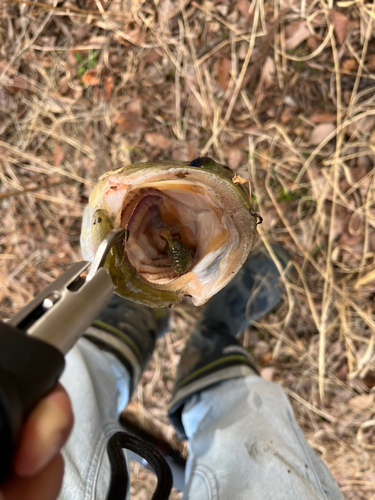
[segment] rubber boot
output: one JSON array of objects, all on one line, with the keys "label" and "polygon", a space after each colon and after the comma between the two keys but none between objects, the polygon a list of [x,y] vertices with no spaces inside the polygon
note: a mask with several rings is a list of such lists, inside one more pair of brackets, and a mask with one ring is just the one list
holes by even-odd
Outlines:
[{"label": "rubber boot", "polygon": [[[254,360],[246,350],[237,342],[236,337],[244,331],[246,327],[263,317],[275,308],[281,299],[284,289],[278,270],[272,259],[262,249],[252,253],[247,261],[231,283],[218,293],[208,302],[187,343],[179,364],[174,388],[169,407],[168,415],[180,439],[187,439],[181,421],[181,416],[184,404],[189,397],[213,385],[228,379],[250,375],[259,375]],[[286,268],[289,258],[287,254],[280,246],[271,246],[282,266]]]},{"label": "rubber boot", "polygon": [[111,300],[84,334],[85,337],[102,349],[115,355],[126,368],[131,375],[130,394],[133,392],[154,350],[156,339],[165,334],[168,328],[169,312],[167,308],[159,309],[153,309],[128,301],[115,294]]}]

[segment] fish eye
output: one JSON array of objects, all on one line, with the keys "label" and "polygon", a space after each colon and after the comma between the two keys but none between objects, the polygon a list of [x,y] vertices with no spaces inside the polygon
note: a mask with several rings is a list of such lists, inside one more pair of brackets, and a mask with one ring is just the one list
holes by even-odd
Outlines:
[{"label": "fish eye", "polygon": [[231,172],[233,171],[228,167],[227,166],[216,163],[212,158],[208,157],[197,157],[197,158],[191,161],[189,165],[191,167],[203,168],[211,170],[215,170],[223,168]]},{"label": "fish eye", "polygon": [[197,157],[197,158],[191,161],[189,165],[189,166],[196,167],[206,167],[206,168],[213,164],[214,165],[216,165],[216,162],[209,157]]},{"label": "fish eye", "polygon": [[202,165],[202,161],[204,161],[204,158],[199,157],[195,159],[190,162],[189,166],[196,167],[201,167]]}]

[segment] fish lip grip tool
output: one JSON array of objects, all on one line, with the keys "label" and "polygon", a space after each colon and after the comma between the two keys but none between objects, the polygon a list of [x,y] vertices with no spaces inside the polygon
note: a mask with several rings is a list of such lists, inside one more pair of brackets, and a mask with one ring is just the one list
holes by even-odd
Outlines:
[{"label": "fish lip grip tool", "polygon": [[[108,271],[102,267],[112,246],[125,240],[125,229],[117,229],[109,232],[100,244],[93,262],[83,261],[74,264],[10,320],[6,323],[0,321],[0,485],[11,472],[12,460],[16,448],[21,427],[27,415],[32,409],[56,384],[64,369],[65,363],[64,356],[110,300],[114,292],[114,286]],[[88,269],[87,277],[81,276]]]}]

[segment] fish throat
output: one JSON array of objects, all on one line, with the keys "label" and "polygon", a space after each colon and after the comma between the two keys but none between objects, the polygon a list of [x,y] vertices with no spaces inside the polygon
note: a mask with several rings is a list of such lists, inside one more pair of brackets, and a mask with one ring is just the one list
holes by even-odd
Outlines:
[{"label": "fish throat", "polygon": [[136,188],[129,192],[124,201],[121,216],[121,226],[128,230],[129,235],[126,244],[127,257],[136,270],[148,281],[159,284],[163,284],[175,279],[188,272],[209,253],[218,248],[230,237],[230,231],[223,226],[223,211],[218,201],[213,199],[202,187],[194,183],[185,183],[169,181],[157,183],[153,186]]}]

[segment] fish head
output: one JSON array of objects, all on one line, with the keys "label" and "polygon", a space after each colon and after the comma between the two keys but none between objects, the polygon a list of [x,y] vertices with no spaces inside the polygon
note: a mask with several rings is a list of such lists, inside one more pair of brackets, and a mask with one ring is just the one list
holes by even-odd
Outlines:
[{"label": "fish head", "polygon": [[[93,190],[83,216],[81,243],[83,258],[92,261],[98,244],[92,220],[94,212],[101,209],[106,213],[111,227],[117,228],[122,227],[128,231],[122,265],[131,270],[131,283],[121,291],[118,287],[115,291],[126,298],[155,307],[170,305],[172,295],[177,298],[171,302],[176,303],[184,296],[191,296],[194,305],[201,305],[232,280],[249,255],[256,233],[257,220],[252,208],[249,182],[236,175],[231,169],[206,157],[187,162],[164,161],[129,165],[103,175]],[[166,248],[166,234],[170,234],[173,241],[179,240],[179,250],[190,263],[182,275],[177,271]],[[142,288],[156,291],[152,299],[142,300]],[[135,298],[126,288],[138,288],[139,292]]]}]

